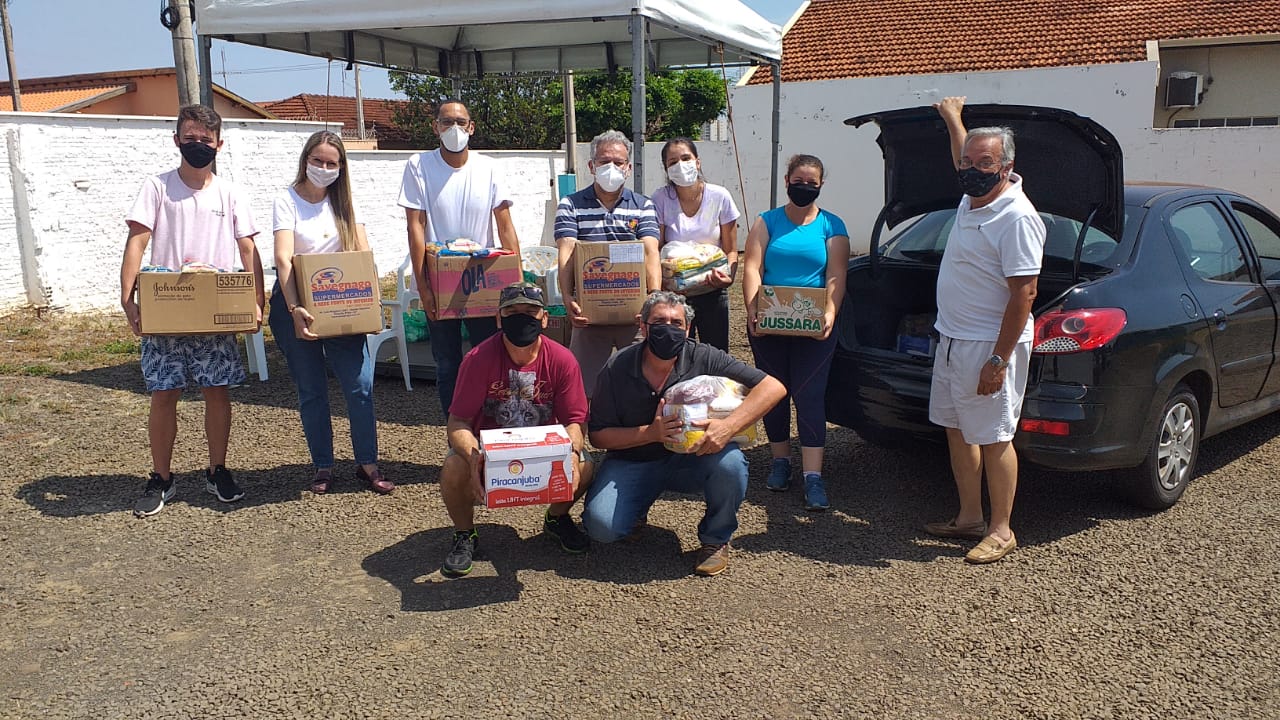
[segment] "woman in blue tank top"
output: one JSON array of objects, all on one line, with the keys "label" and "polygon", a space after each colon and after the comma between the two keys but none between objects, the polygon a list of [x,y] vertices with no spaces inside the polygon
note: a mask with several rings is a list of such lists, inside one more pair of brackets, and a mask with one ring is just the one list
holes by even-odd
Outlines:
[{"label": "woman in blue tank top", "polygon": [[[789,203],[761,214],[749,231],[743,264],[743,286],[750,342],[757,367],[783,382],[796,409],[806,510],[824,511],[830,506],[821,474],[826,436],[825,391],[835,346],[834,321],[844,295],[850,250],[846,227],[839,217],[815,205],[824,181],[824,166],[816,156],[798,154],[789,160],[785,179]],[[761,297],[761,286],[776,286],[826,289],[820,337],[810,337],[767,334],[767,328],[760,328],[760,311],[769,302]],[[792,475],[790,452],[790,403],[783,401],[763,417],[774,460],[766,484],[771,491],[786,491]]]}]

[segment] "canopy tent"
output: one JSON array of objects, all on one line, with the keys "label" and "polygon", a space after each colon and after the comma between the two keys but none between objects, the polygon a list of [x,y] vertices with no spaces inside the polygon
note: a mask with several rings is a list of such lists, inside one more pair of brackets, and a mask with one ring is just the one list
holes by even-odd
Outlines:
[{"label": "canopy tent", "polygon": [[[572,69],[617,69],[619,58],[629,58],[633,74],[632,103],[632,140],[641,148],[645,139],[645,70],[667,67],[738,65],[765,63],[774,65],[773,154],[772,199],[776,200],[780,77],[782,31],[737,0],[477,0],[466,2],[439,0],[364,0],[356,4],[348,0],[196,0],[196,30],[203,36],[358,63],[446,77],[479,77],[487,73],[561,73]],[[635,187],[644,187],[643,152],[633,152]]]}]

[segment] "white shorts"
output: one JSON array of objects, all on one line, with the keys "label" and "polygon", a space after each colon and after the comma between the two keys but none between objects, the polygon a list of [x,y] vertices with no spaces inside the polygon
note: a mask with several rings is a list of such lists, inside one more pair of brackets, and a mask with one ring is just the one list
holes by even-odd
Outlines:
[{"label": "white shorts", "polygon": [[1030,342],[1017,343],[1010,359],[1002,388],[995,395],[978,395],[976,391],[981,370],[994,352],[995,341],[955,340],[942,335],[935,354],[930,395],[930,421],[943,427],[959,429],[967,444],[986,445],[1012,440],[1018,425],[1028,373],[1031,348]]}]

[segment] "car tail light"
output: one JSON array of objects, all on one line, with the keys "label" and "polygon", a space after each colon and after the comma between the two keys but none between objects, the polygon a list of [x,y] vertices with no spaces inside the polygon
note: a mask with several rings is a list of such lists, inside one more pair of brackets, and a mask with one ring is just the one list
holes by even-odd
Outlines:
[{"label": "car tail light", "polygon": [[1060,421],[1053,421],[1029,419],[1022,419],[1019,426],[1022,431],[1059,436],[1065,436],[1069,435],[1070,427],[1068,422]]},{"label": "car tail light", "polygon": [[1073,310],[1051,310],[1036,318],[1032,351],[1039,354],[1064,354],[1092,350],[1102,346],[1114,339],[1124,327],[1127,321],[1126,313],[1120,308],[1090,308]]}]

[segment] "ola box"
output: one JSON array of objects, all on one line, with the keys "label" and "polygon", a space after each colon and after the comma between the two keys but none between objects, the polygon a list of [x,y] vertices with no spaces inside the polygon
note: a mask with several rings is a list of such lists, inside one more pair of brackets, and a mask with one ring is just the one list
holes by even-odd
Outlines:
[{"label": "ola box", "polygon": [[823,333],[823,321],[827,300],[827,288],[772,286],[761,286],[757,308],[759,316],[757,331],[761,334],[821,337]]},{"label": "ola box", "polygon": [[482,430],[480,436],[484,457],[484,481],[487,506],[491,508],[526,505],[538,505],[572,501],[573,497],[573,453],[572,442],[562,424],[532,427]]},{"label": "ola box", "polygon": [[492,318],[497,314],[501,288],[523,280],[519,255],[509,254],[485,256],[440,255],[437,248],[431,247],[426,254],[425,270],[436,302],[436,319],[441,320],[477,317]]}]

